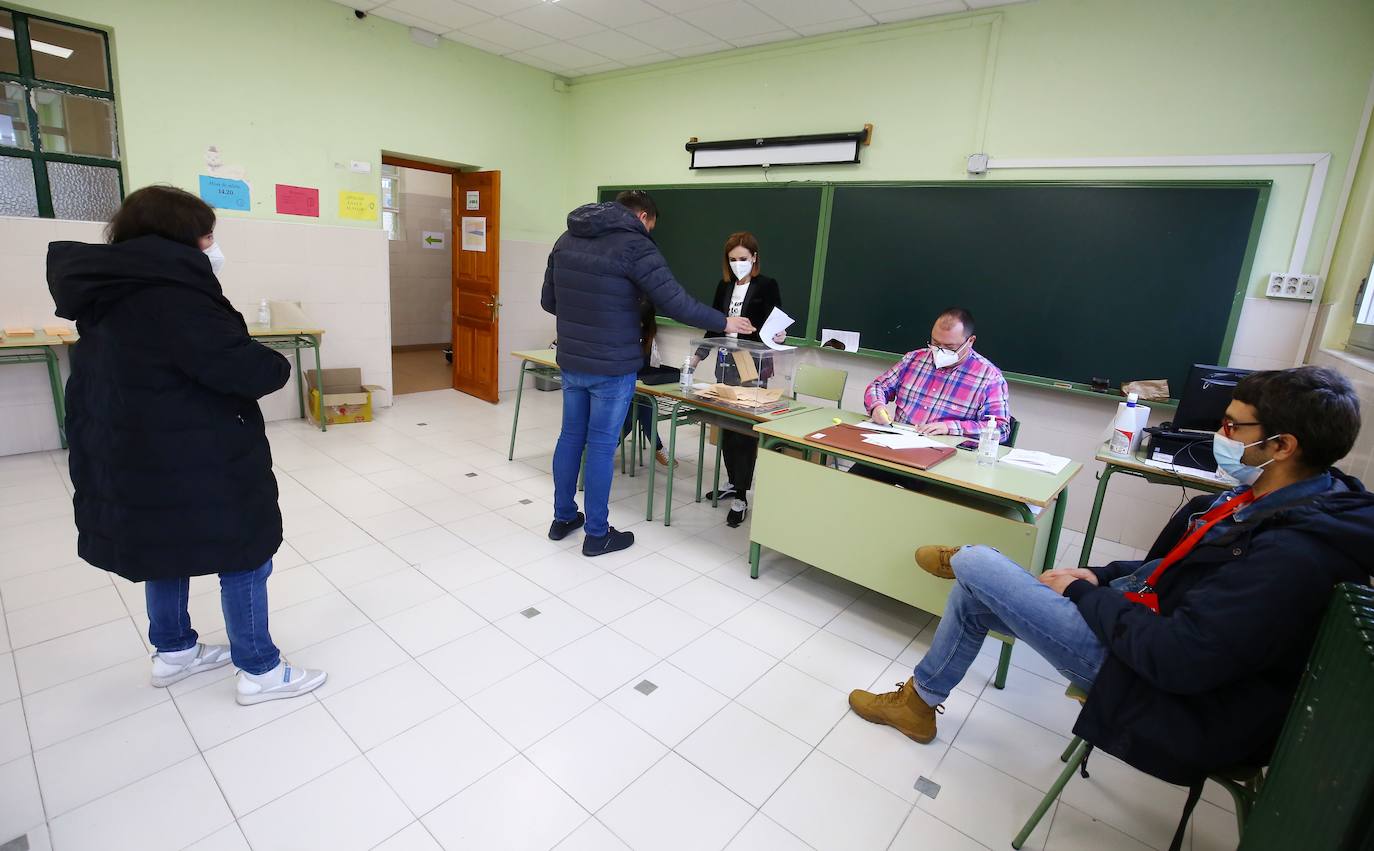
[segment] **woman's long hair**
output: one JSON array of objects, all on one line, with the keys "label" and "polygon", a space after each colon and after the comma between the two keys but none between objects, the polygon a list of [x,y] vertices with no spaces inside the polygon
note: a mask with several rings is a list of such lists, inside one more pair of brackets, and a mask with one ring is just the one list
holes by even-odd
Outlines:
[{"label": "woman's long hair", "polygon": [[644,357],[647,359],[650,355],[657,330],[656,318],[654,306],[651,301],[646,298],[640,298],[640,314],[641,340]]}]

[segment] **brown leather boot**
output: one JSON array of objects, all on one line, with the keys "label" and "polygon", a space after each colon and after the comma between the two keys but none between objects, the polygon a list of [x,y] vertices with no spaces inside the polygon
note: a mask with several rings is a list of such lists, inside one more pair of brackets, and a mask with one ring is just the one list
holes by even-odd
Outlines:
[{"label": "brown leather boot", "polygon": [[955,547],[931,545],[917,548],[915,552],[915,563],[926,572],[939,578],[948,579],[954,579],[955,575],[951,563],[951,558],[962,547]]},{"label": "brown leather boot", "polygon": [[943,705],[932,707],[925,703],[914,688],[914,680],[909,678],[904,684],[898,683],[898,691],[881,694],[875,694],[862,690],[853,690],[849,696],[849,704],[858,715],[869,722],[891,726],[918,743],[925,744],[931,742],[936,736],[936,715],[943,712]]}]

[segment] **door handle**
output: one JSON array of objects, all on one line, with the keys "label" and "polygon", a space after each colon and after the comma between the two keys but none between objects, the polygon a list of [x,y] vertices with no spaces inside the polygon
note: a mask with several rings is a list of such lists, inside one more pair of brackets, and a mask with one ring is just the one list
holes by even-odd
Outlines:
[{"label": "door handle", "polygon": [[494,321],[498,318],[501,305],[501,302],[497,299],[493,298],[485,303],[491,312],[490,317],[490,321]]}]

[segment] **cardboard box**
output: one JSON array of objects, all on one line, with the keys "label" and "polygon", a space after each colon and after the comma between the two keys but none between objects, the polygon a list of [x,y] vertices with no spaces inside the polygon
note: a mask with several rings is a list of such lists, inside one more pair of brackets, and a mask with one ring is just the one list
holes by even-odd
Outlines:
[{"label": "cardboard box", "polygon": [[312,370],[306,372],[307,391],[309,399],[308,411],[316,423],[320,421],[322,403],[326,423],[330,425],[372,421],[372,392],[383,389],[377,385],[361,385],[361,370],[357,368],[343,368],[318,371]]}]

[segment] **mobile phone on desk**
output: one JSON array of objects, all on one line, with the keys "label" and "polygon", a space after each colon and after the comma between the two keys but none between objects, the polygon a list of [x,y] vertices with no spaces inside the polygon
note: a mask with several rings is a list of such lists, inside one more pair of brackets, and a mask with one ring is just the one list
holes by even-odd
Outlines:
[{"label": "mobile phone on desk", "polygon": [[957,448],[973,451],[977,450],[979,446],[979,441],[971,439],[966,439],[957,444]]}]

